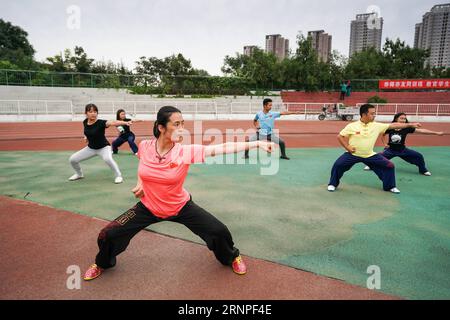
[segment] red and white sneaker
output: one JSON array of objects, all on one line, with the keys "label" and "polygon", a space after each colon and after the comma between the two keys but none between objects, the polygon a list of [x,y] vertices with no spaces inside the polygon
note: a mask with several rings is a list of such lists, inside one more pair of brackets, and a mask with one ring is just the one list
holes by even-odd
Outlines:
[{"label": "red and white sneaker", "polygon": [[85,272],[84,279],[87,281],[92,280],[100,276],[104,270],[96,265],[97,264],[94,264],[89,267],[89,269]]},{"label": "red and white sneaker", "polygon": [[247,270],[246,266],[240,255],[234,259],[232,263],[232,267],[233,271],[237,274],[242,275],[246,274]]}]

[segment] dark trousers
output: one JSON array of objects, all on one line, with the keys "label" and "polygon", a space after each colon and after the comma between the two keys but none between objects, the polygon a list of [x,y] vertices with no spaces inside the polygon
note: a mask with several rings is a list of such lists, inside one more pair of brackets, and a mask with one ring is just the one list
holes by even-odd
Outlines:
[{"label": "dark trousers", "polygon": [[[286,148],[284,140],[283,140],[279,137],[275,135],[270,134],[266,136],[267,135],[260,135],[258,131],[257,133],[249,138],[248,142],[254,141],[265,140],[273,142],[279,145],[281,154],[284,157],[286,157]],[[245,150],[245,157],[249,157],[249,150]]]},{"label": "dark trousers", "polygon": [[362,162],[371,168],[383,183],[383,190],[388,191],[396,186],[395,175],[395,168],[394,164],[383,156],[379,154],[366,158],[358,157],[346,152],[337,159],[332,168],[330,182],[329,180],[329,185],[338,186],[341,178],[345,172],[351,169],[354,164]]},{"label": "dark trousers", "polygon": [[138,152],[138,148],[135,142],[135,135],[132,133],[128,134],[128,136],[122,137],[124,136],[120,136],[115,139],[112,143],[113,154],[118,152],[118,149],[123,143],[128,142],[129,145],[133,152],[133,153],[137,153]]},{"label": "dark trousers", "polygon": [[96,264],[100,267],[106,269],[115,266],[116,262],[116,256],[126,249],[130,241],[137,233],[151,224],[163,221],[171,221],[180,223],[184,225],[206,242],[208,248],[213,251],[217,259],[224,265],[231,265],[233,260],[239,255],[239,250],[234,245],[231,234],[226,226],[216,218],[205,210],[198,206],[190,199],[181,210],[177,216],[162,219],[154,215],[140,202],[110,223],[99,233],[98,240],[99,252],[96,257]]},{"label": "dark trousers", "polygon": [[340,100],[344,100],[347,92],[345,91],[341,91],[340,98]]},{"label": "dark trousers", "polygon": [[416,151],[406,148],[400,151],[394,150],[390,148],[387,148],[380,154],[390,160],[391,159],[395,157],[399,157],[407,162],[415,165],[419,168],[419,172],[424,173],[428,171],[425,165],[425,163],[424,158],[422,154]]}]

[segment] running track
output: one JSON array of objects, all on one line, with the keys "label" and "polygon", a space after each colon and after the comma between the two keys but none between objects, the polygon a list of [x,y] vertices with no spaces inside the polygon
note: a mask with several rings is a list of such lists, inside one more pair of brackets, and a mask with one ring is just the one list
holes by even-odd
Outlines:
[{"label": "running track", "polygon": [[[31,123],[0,123],[0,151],[25,150],[78,150],[85,146],[83,138],[83,130],[81,122],[51,122],[43,123],[33,122]],[[309,147],[339,147],[336,137],[338,133],[348,122],[340,121],[277,121],[276,126],[280,131],[280,135],[285,141],[288,148]],[[409,135],[407,143],[412,146],[450,146],[450,123],[424,123],[423,128],[435,131],[443,131],[447,133],[443,136],[432,136],[417,134]],[[202,121],[203,132],[209,129],[219,129],[224,135],[227,129],[234,130],[238,129],[247,130],[251,127],[251,121]],[[132,130],[136,135],[138,141],[152,137],[153,121],[134,123]],[[194,126],[192,121],[187,121],[185,127],[191,133],[192,141],[196,143],[195,138],[201,138],[201,133],[194,138]],[[111,127],[106,130],[107,137],[111,142],[117,135],[117,130]],[[208,144],[208,140],[202,143]]]}]

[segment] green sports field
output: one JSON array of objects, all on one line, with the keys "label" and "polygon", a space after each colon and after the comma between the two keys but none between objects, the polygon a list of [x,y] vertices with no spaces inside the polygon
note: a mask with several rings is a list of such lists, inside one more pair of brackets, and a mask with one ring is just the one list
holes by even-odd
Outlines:
[{"label": "green sports field", "polygon": [[[236,245],[243,254],[280,263],[338,279],[364,287],[369,276],[366,269],[374,264],[381,269],[381,291],[410,299],[450,299],[450,190],[450,147],[416,147],[414,149],[423,153],[433,177],[418,175],[417,168],[396,158],[397,186],[403,193],[396,195],[382,191],[381,183],[373,172],[362,171],[363,165],[357,165],[345,175],[336,193],[326,192],[331,166],[343,150],[331,148],[289,149],[290,161],[281,161],[277,175],[260,175],[260,164],[207,164],[193,165],[185,185],[192,195],[195,202],[215,215],[229,227]],[[129,190],[134,186],[138,159],[126,152],[115,156],[126,181],[118,186],[113,183],[113,174],[99,157],[81,163],[86,179],[72,182],[66,180],[73,173],[68,161],[71,152],[0,152],[0,194],[29,200],[83,214],[112,220],[137,202]],[[164,222],[150,227],[154,231],[201,243],[200,239],[183,226],[175,223]]]}]

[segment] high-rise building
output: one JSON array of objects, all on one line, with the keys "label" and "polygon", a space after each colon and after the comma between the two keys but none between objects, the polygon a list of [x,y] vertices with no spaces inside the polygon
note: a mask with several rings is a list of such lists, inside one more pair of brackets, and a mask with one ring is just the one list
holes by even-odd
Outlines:
[{"label": "high-rise building", "polygon": [[357,14],[355,20],[351,21],[350,45],[349,52],[350,58],[354,53],[363,51],[365,49],[372,47],[379,51],[381,50],[382,33],[383,25],[383,18],[378,16],[376,13],[368,13],[364,14]]},{"label": "high-rise building", "polygon": [[307,36],[311,38],[312,47],[316,50],[320,61],[327,62],[330,59],[332,47],[332,36],[327,34],[324,30],[318,30],[316,31],[309,31]]},{"label": "high-rise building", "polygon": [[415,31],[414,44],[414,48],[419,48],[420,44],[422,40],[422,23],[417,23],[415,26]]},{"label": "high-rise building", "polygon": [[255,49],[257,49],[257,46],[251,45],[247,46],[244,46],[243,54],[247,56],[251,56]]},{"label": "high-rise building", "polygon": [[430,12],[425,13],[423,16],[422,23],[416,24],[415,29],[414,47],[417,48],[430,50],[430,57],[426,60],[426,64],[428,64],[432,67],[450,67],[450,25],[449,21],[450,9],[450,3],[446,4],[442,4],[433,6]]},{"label": "high-rise building", "polygon": [[283,60],[283,59],[288,57],[289,53],[289,41],[288,39],[284,39],[280,34],[276,34],[274,35],[266,35],[266,46],[265,51],[268,53],[273,53],[279,60]]}]

